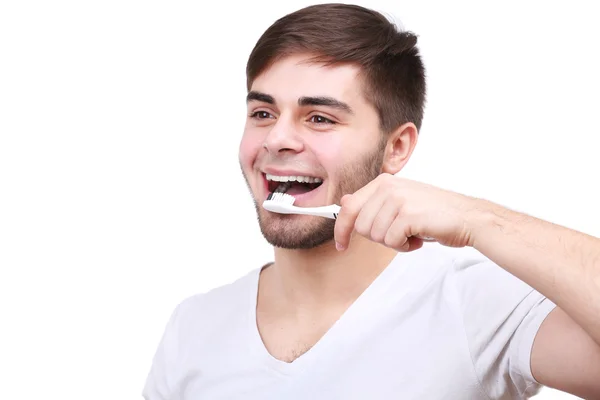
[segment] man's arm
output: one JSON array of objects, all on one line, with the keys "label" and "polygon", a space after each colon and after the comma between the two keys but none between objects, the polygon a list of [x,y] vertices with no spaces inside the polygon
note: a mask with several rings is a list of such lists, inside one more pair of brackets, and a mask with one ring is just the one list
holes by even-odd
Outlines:
[{"label": "man's arm", "polygon": [[544,295],[557,305],[541,326],[534,342],[531,360],[532,375],[542,384],[588,399],[600,399],[600,240],[591,236],[509,210],[489,202],[479,200],[479,205],[471,220],[472,246],[494,262]]},{"label": "man's arm", "polygon": [[492,261],[536,290],[557,305],[540,328],[533,345],[531,365],[533,375],[542,384],[591,399],[600,397],[600,239],[510,210],[488,201],[477,199],[433,186],[387,174],[380,176],[353,194],[341,198],[341,207],[334,231],[337,250],[343,251],[348,247],[352,230],[369,239],[400,251],[414,251],[422,246],[424,237],[432,238],[444,245],[454,247],[472,246]]},{"label": "man's arm", "polygon": [[534,342],[531,354],[531,372],[535,379],[542,384],[580,397],[584,399],[600,399],[600,349],[589,335],[560,308],[556,307],[546,318],[540,327]]},{"label": "man's arm", "polygon": [[502,207],[486,201],[481,201],[476,217],[471,218],[472,246],[494,262],[544,295],[562,309],[590,335],[595,342],[600,345],[600,239],[506,209]]}]

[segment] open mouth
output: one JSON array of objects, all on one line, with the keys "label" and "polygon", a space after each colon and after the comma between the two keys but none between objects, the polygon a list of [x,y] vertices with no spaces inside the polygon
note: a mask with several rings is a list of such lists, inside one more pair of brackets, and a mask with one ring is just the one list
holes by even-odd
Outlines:
[{"label": "open mouth", "polygon": [[305,176],[277,176],[269,174],[264,174],[267,181],[267,187],[269,192],[286,193],[293,196],[304,194],[313,191],[323,184],[322,178]]}]

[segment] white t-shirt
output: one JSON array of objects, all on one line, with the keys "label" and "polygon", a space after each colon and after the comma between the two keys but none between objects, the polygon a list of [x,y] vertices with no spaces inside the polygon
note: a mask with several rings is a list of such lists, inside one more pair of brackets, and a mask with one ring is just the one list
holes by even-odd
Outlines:
[{"label": "white t-shirt", "polygon": [[532,396],[540,387],[531,374],[530,357],[533,341],[541,323],[554,306],[549,300],[472,249],[454,249],[427,243],[422,249],[409,253],[400,253],[318,342],[309,350],[291,363],[280,361],[269,354],[260,337],[256,323],[256,302],[260,267],[232,283],[186,299],[175,310],[169,321],[157,351],[143,391],[146,400],[223,399],[265,400],[370,399],[520,399]]}]

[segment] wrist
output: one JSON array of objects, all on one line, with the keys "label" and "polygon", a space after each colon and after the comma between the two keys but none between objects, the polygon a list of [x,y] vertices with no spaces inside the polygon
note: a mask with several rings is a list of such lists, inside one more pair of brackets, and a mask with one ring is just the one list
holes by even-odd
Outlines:
[{"label": "wrist", "polygon": [[487,200],[474,198],[472,206],[467,216],[466,223],[469,234],[469,246],[479,250],[479,246],[482,240],[489,237],[496,229],[502,229],[504,218],[502,215],[502,208],[495,204]]}]

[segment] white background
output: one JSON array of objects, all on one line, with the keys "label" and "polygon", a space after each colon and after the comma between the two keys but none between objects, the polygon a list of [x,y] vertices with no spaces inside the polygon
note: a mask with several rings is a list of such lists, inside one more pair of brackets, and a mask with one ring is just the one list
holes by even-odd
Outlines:
[{"label": "white background", "polygon": [[[253,206],[238,168],[237,152],[245,118],[245,62],[258,36],[278,17],[311,3],[302,1],[209,2],[125,1],[13,1],[0,2],[0,399],[138,399],[159,337],[174,306],[187,296],[224,284],[271,259],[271,251],[258,232]],[[592,2],[485,2],[405,0],[360,3],[387,13],[418,35],[429,78],[429,99],[420,142],[411,162],[402,175],[491,200],[600,237],[598,178],[598,113],[600,86],[597,46],[600,32]],[[565,399],[569,397],[544,389],[539,399]]]}]

